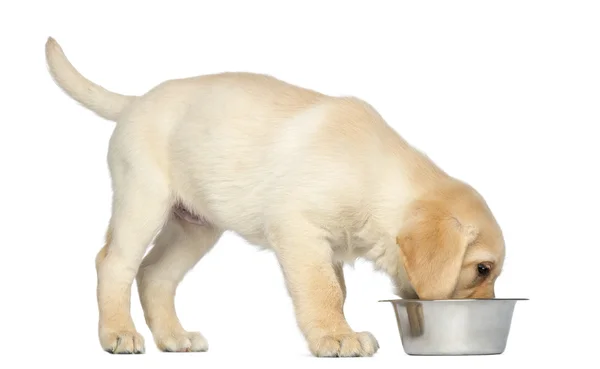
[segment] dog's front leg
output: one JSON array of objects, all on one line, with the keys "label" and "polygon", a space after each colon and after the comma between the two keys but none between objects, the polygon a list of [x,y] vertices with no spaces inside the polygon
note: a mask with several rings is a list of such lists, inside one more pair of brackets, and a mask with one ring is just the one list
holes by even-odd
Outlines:
[{"label": "dog's front leg", "polygon": [[345,297],[345,288],[341,266],[334,263],[331,248],[325,237],[317,231],[305,230],[296,234],[278,234],[273,237],[273,245],[283,272],[288,290],[293,302],[298,326],[308,342],[309,349],[314,356],[327,357],[371,356],[378,350],[379,346],[373,335],[368,332],[354,332],[349,325],[344,315],[343,308]]}]

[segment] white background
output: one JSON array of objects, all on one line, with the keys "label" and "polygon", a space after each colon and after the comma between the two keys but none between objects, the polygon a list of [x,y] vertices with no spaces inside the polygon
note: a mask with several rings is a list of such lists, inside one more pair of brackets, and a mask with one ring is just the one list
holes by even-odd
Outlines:
[{"label": "white background", "polygon": [[[0,313],[0,368],[52,366],[90,368],[173,368],[254,367],[464,367],[468,365],[489,368],[555,363],[574,363],[573,358],[596,355],[598,336],[599,163],[598,128],[600,121],[600,10],[595,1],[422,1],[302,2],[163,1],[159,7],[142,2],[96,1],[3,2],[0,8],[1,45],[0,72],[0,134],[2,237]],[[120,93],[140,94],[165,79],[232,70],[268,73],[285,80],[329,94],[355,95],[370,102],[402,136],[432,157],[446,171],[472,184],[485,196],[505,232],[508,252],[504,272],[497,285],[497,297],[524,297],[532,300],[517,304],[507,349],[503,355],[482,357],[412,357],[404,354],[391,306],[377,300],[393,297],[388,279],[363,262],[346,272],[349,294],[345,310],[350,323],[356,330],[370,330],[378,339],[382,349],[371,359],[312,359],[295,324],[290,301],[274,257],[229,234],[191,271],[178,290],[177,309],[186,329],[199,330],[209,339],[210,351],[196,354],[159,353],[146,326],[134,286],[132,312],[136,325],[146,339],[147,354],[134,356],[108,355],[98,345],[94,258],[101,246],[110,211],[110,185],[105,157],[113,124],[78,106],[56,87],[46,71],[43,46],[48,36],[55,36],[74,65],[88,78]]]}]

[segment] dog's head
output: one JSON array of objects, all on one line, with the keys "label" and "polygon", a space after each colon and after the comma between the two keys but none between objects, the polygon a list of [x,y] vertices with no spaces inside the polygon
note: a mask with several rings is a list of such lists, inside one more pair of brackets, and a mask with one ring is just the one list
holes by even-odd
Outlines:
[{"label": "dog's head", "polygon": [[472,188],[464,183],[453,181],[450,185],[426,195],[412,205],[401,231],[396,238],[406,273],[413,289],[420,299],[491,298],[495,297],[494,284],[503,266],[505,247],[502,232],[483,198]]}]

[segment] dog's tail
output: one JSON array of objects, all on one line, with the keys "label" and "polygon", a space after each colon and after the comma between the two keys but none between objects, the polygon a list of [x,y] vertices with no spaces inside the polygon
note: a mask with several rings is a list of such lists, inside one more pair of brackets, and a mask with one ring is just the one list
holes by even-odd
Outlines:
[{"label": "dog's tail", "polygon": [[109,91],[89,80],[79,73],[69,61],[60,46],[53,37],[49,37],[46,43],[45,48],[46,59],[50,74],[58,86],[72,98],[83,106],[99,115],[107,120],[116,121],[121,113],[137,96],[132,96],[124,95]]}]

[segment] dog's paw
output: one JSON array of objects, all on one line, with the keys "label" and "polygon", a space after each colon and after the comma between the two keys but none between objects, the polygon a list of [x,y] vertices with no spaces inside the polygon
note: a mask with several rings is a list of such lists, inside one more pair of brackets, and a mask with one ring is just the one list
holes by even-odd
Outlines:
[{"label": "dog's paw", "polygon": [[207,341],[200,332],[187,332],[184,331],[180,332],[172,332],[161,334],[157,334],[155,337],[156,346],[163,352],[204,352],[208,350],[208,343]]},{"label": "dog's paw", "polygon": [[330,335],[321,337],[309,343],[310,349],[314,356],[321,357],[362,357],[371,356],[376,353],[379,348],[379,344],[373,335],[368,332],[353,333],[337,335]]},{"label": "dog's paw", "polygon": [[123,331],[104,331],[100,333],[100,342],[103,349],[108,352],[114,354],[141,354],[145,352],[145,346],[144,339],[138,332],[125,330]]}]

